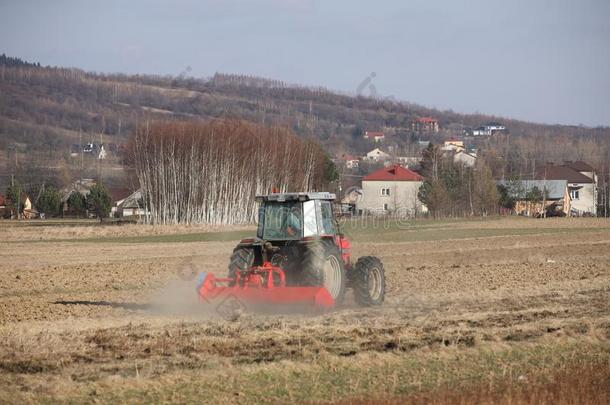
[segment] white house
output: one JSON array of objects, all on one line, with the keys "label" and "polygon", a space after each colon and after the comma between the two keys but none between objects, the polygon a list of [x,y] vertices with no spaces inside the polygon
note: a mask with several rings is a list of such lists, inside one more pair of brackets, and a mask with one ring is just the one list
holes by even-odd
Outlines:
[{"label": "white house", "polygon": [[367,160],[376,162],[383,161],[390,159],[391,156],[389,154],[382,151],[378,148],[376,148],[366,154],[366,158]]},{"label": "white house", "polygon": [[419,189],[423,182],[423,178],[418,174],[410,170],[399,165],[392,166],[378,170],[363,178],[362,185],[362,198],[356,204],[356,209],[358,213],[366,214],[383,215],[392,213],[402,216],[413,216],[421,212],[425,212],[426,209],[417,197]]},{"label": "white house", "polygon": [[472,130],[472,135],[475,136],[490,136],[497,132],[501,132],[506,131],[506,127],[505,126],[498,123],[492,122]]},{"label": "white house", "polygon": [[490,123],[485,124],[485,128],[493,134],[495,132],[499,132],[507,130],[505,129],[507,128],[503,125],[499,123],[494,122],[490,122]]},{"label": "white house", "polygon": [[423,158],[416,156],[402,156],[396,158],[397,162],[402,166],[407,168],[411,166],[417,166]]},{"label": "white house", "polygon": [[147,214],[146,209],[145,211],[141,190],[138,190],[133,193],[125,198],[117,201],[114,205],[111,210],[112,215],[116,217],[143,216]]},{"label": "white house", "polygon": [[383,132],[380,132],[366,131],[364,137],[365,139],[374,140],[375,142],[379,142],[384,140],[385,138],[385,136]]},{"label": "white house", "polygon": [[442,151],[447,152],[451,151],[456,152],[463,150],[464,150],[464,142],[462,141],[455,140],[451,140],[449,141],[445,141],[442,147],[441,148]]},{"label": "white house", "polygon": [[548,165],[537,172],[536,179],[555,180],[566,180],[568,183],[568,188],[571,199],[571,210],[573,215],[597,215],[597,176],[594,169],[589,165],[584,162],[566,162],[562,165]]},{"label": "white house", "polygon": [[454,154],[453,159],[454,163],[457,163],[467,167],[473,167],[476,163],[476,159],[477,159],[476,155],[473,154],[465,151],[466,150],[460,150]]},{"label": "white house", "polygon": [[489,136],[492,134],[491,131],[486,128],[487,127],[481,126],[483,127],[479,127],[472,130],[472,135],[475,136]]},{"label": "white house", "polygon": [[354,169],[359,167],[359,157],[349,154],[344,154],[340,159],[344,164],[347,169]]}]

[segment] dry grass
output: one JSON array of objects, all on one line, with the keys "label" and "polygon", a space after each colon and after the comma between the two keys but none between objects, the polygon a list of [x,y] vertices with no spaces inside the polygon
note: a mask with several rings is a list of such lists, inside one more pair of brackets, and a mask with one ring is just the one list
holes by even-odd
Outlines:
[{"label": "dry grass", "polygon": [[219,226],[205,225],[157,225],[125,224],[121,225],[113,224],[99,224],[99,222],[90,220],[70,221],[51,220],[13,221],[0,220],[0,226],[11,230],[2,241],[7,242],[18,242],[90,239],[137,237],[146,237],[168,235],[181,235],[226,232],[246,230],[254,232],[254,227],[247,225]]},{"label": "dry grass", "polygon": [[494,383],[478,384],[471,386],[456,387],[452,384],[429,391],[397,397],[360,398],[337,402],[354,405],[374,403],[387,405],[402,404],[551,404],[555,405],[570,404],[601,404],[610,402],[610,363],[585,363],[581,361],[574,364],[564,364],[558,369],[539,371],[535,374],[518,376],[516,381],[503,379]]}]

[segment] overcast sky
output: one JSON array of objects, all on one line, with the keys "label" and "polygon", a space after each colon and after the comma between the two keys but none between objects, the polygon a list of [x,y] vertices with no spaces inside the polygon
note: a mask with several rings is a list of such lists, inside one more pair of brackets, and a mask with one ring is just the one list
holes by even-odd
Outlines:
[{"label": "overcast sky", "polygon": [[150,0],[62,1],[0,0],[0,52],[48,65],[69,66],[102,72],[146,73],[178,75],[189,68],[192,76],[207,77],[217,72],[249,74],[309,85],[317,85],[355,94],[360,83],[374,71],[372,82],[378,94],[434,107],[468,113],[479,112],[539,122],[593,125],[610,125],[610,0],[478,0],[461,2],[454,0],[395,0],[381,1],[331,0]]}]

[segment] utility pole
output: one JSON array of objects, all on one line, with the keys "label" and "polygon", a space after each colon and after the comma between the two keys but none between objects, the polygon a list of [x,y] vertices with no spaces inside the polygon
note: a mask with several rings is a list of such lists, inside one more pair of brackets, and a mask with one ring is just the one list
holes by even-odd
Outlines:
[{"label": "utility pole", "polygon": [[103,171],[102,153],[103,147],[103,130],[100,134],[100,145],[98,157],[99,163],[99,171],[100,183],[102,183]]},{"label": "utility pole", "polygon": [[81,172],[81,177],[82,179],[83,161],[84,157],[83,153],[82,136],[81,129],[79,126],[79,145],[81,157],[81,167],[80,174]]},{"label": "utility pole", "polygon": [[[17,203],[15,208],[16,212],[17,220],[19,220],[21,219],[20,210],[20,206],[21,190],[17,190]],[[12,174],[11,177],[11,187],[13,191],[14,192],[15,192],[14,183],[14,174]]]}]

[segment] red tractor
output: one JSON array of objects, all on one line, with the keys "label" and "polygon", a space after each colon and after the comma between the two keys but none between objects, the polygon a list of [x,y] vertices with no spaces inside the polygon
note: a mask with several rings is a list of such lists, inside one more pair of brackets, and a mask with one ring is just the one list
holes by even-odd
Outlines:
[{"label": "red tractor", "polygon": [[384,300],[386,285],[383,265],[377,257],[371,256],[360,257],[354,265],[350,257],[351,243],[340,231],[333,216],[332,201],[336,199],[334,194],[323,192],[307,193],[275,193],[256,197],[260,204],[257,237],[242,239],[234,250],[229,263],[228,276],[224,278],[217,278],[208,273],[201,273],[198,285],[199,296],[203,302],[230,296],[244,304],[283,305],[299,304],[320,309],[329,309],[341,304],[347,288],[352,288],[356,302],[363,306],[381,305]]}]

